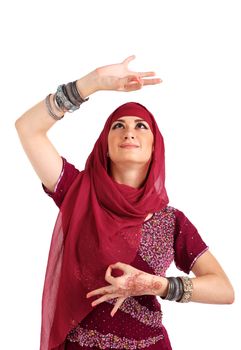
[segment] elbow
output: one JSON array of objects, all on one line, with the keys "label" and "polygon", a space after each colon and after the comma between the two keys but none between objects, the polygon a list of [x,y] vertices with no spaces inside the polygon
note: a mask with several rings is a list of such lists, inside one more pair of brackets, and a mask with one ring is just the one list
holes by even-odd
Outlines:
[{"label": "elbow", "polygon": [[215,285],[216,293],[215,291],[216,297],[215,295],[216,302],[214,303],[221,304],[233,304],[235,301],[235,292],[233,287],[228,278],[221,276],[216,276],[216,281]]},{"label": "elbow", "polygon": [[227,304],[233,304],[235,300],[235,294],[234,290],[232,286],[231,287],[230,285],[229,290],[227,294]]},{"label": "elbow", "polygon": [[226,304],[233,304],[235,300],[235,294],[233,286],[228,282],[227,284],[227,281],[225,287],[223,287],[223,303]]},{"label": "elbow", "polygon": [[17,132],[20,128],[21,124],[21,117],[19,118],[15,121],[15,127],[17,130]]},{"label": "elbow", "polygon": [[18,123],[19,119],[18,118],[15,122],[15,126],[16,130],[18,127],[19,121]]}]

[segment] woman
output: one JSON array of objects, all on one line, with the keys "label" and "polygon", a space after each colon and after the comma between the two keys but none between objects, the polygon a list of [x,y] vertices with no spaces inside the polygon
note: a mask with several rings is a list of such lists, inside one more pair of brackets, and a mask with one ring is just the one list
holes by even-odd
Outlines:
[{"label": "woman", "polygon": [[[75,82],[60,85],[55,94],[51,94],[16,120],[16,127],[24,149],[41,181],[45,192],[53,199],[60,209],[54,230],[50,250],[43,294],[42,313],[41,350],[64,349],[108,349],[112,348],[123,349],[137,348],[160,349],[172,349],[168,335],[162,323],[162,312],[156,297],[179,302],[195,302],[225,304],[233,303],[234,291],[225,273],[202,239],[194,226],[182,212],[168,205],[168,198],[165,187],[165,166],[163,138],[152,114],[142,104],[131,102],[118,107],[109,117],[87,160],[84,171],[78,170],[57,152],[47,137],[47,131],[67,112],[74,112],[93,93],[99,90],[134,91],[146,86],[162,83],[153,72],[133,72],[127,68],[134,55],[120,63],[99,68]],[[191,270],[196,278],[185,276],[165,277],[166,271],[173,260],[178,268],[188,274]]]}]

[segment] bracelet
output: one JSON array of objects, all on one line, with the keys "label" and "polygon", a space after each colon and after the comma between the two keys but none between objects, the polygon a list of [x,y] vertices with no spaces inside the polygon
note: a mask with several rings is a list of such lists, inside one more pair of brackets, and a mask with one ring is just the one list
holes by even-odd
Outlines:
[{"label": "bracelet", "polygon": [[61,109],[56,100],[56,92],[53,96],[53,98],[54,104],[57,110],[63,113],[65,112]]},{"label": "bracelet", "polygon": [[183,303],[189,302],[191,300],[193,289],[193,284],[191,278],[190,278],[186,276],[183,276],[179,277],[167,277],[168,281],[168,289],[166,297],[161,297],[162,299],[167,300]]},{"label": "bracelet", "polygon": [[178,278],[176,277],[167,277],[169,283],[168,284],[168,289],[166,297],[161,297],[162,299],[167,300],[174,301],[178,300],[182,298],[183,292],[182,284]]},{"label": "bracelet", "polygon": [[181,279],[183,286],[184,292],[180,300],[177,300],[177,302],[185,303],[190,302],[192,296],[193,288],[193,284],[191,278],[190,278],[186,276],[185,276],[178,277]]},{"label": "bracelet", "polygon": [[71,102],[72,103],[76,106],[80,106],[80,102],[79,101],[74,94],[72,90],[72,83],[67,83],[69,84],[65,85],[66,96],[68,96],[68,98]]},{"label": "bracelet", "polygon": [[80,103],[80,104],[89,100],[88,96],[86,99],[83,99],[79,92],[77,88],[77,80],[71,83],[71,88],[73,93],[76,97],[77,99]]},{"label": "bracelet", "polygon": [[56,92],[53,96],[53,100],[56,110],[63,113],[64,114],[60,117],[55,114],[52,108],[50,100],[50,94],[45,98],[45,102],[48,112],[49,115],[56,120],[59,120],[63,118],[65,112],[69,112],[71,113],[79,109],[81,104],[89,100],[89,98],[83,99],[80,94],[77,88],[77,80],[64,85],[66,84],[59,85]]},{"label": "bracelet", "polygon": [[72,103],[71,102],[66,95],[66,93],[64,93],[64,83],[63,85],[59,85],[57,89],[56,96],[56,100],[61,109],[63,109],[63,108],[67,111],[71,113],[75,111],[80,107],[78,106],[77,106]]},{"label": "bracelet", "polygon": [[45,101],[46,106],[48,111],[48,114],[54,119],[58,121],[59,120],[63,118],[64,116],[65,115],[60,116],[56,115],[52,109],[50,101],[50,97],[51,93],[50,94],[46,96]]}]

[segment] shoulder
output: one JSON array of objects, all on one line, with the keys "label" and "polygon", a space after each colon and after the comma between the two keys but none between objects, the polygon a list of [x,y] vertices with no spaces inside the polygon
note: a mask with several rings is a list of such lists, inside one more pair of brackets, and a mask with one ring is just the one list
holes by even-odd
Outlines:
[{"label": "shoulder", "polygon": [[174,217],[172,218],[176,218],[176,216],[180,215],[181,211],[180,211],[176,208],[172,206],[168,205],[167,206],[159,211],[155,212],[155,215],[162,216],[164,217],[168,215],[169,216]]},{"label": "shoulder", "polygon": [[177,209],[169,205],[164,208],[154,213],[153,217],[157,220],[160,224],[170,226],[175,226],[176,218],[176,211]]},{"label": "shoulder", "polygon": [[189,221],[185,214],[180,210],[175,207],[168,205],[166,207],[154,213],[154,217],[160,221],[168,223],[175,227],[175,230],[178,230],[179,227],[185,224],[187,224],[187,221]]}]

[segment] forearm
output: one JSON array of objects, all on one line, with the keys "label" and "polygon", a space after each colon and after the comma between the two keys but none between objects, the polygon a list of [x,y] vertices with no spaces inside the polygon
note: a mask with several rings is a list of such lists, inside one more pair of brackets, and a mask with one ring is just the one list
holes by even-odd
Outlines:
[{"label": "forearm", "polygon": [[[193,285],[193,289],[192,296],[190,301],[211,304],[229,304],[233,303],[234,299],[234,291],[228,279],[214,274],[207,275],[191,278]],[[155,295],[163,297],[167,295],[168,284],[168,280],[166,278],[154,275],[154,280],[159,287],[155,291]]]},{"label": "forearm", "polygon": [[[44,99],[25,112],[21,117],[16,120],[15,125],[17,130],[20,135],[29,136],[40,134],[46,134],[49,129],[57,122],[49,115]],[[95,70],[87,75],[81,78],[77,82],[77,87],[79,92],[84,99],[98,90],[98,83],[96,74]],[[54,113],[59,117],[64,114],[62,112],[58,111],[58,109],[54,107],[53,94],[51,94],[50,99],[51,105],[54,110]]]},{"label": "forearm", "polygon": [[191,301],[196,302],[212,304],[229,304],[233,303],[234,299],[234,291],[230,283],[227,279],[214,274],[207,275],[193,278],[192,277],[193,287],[193,291]]}]

